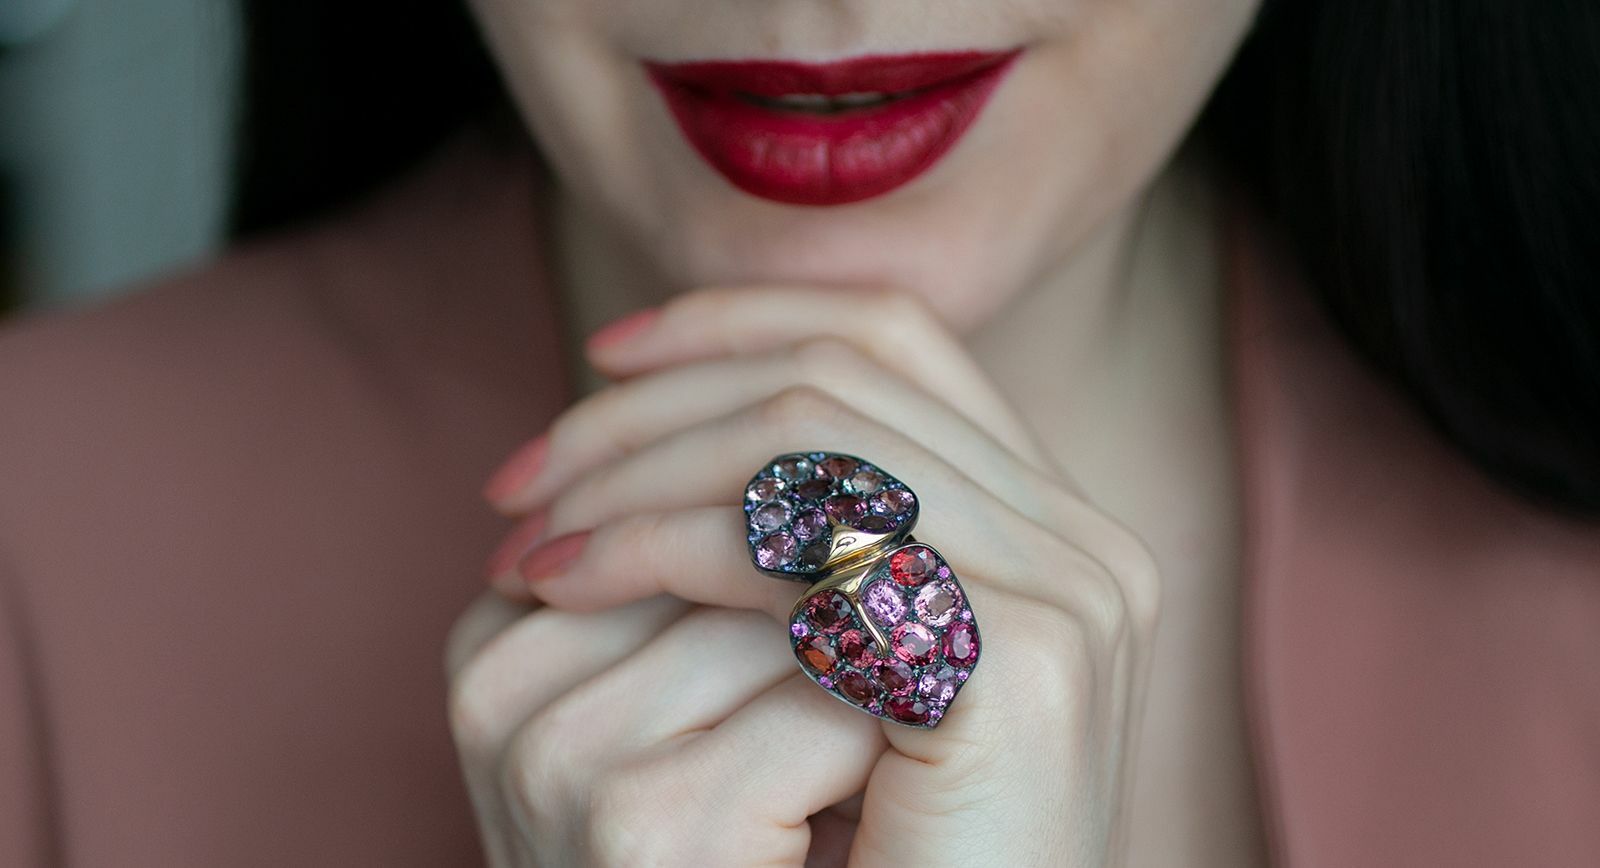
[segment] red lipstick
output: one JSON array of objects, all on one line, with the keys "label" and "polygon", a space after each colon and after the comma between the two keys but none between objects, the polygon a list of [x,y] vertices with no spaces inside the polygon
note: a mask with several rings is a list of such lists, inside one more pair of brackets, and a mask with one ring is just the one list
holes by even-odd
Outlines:
[{"label": "red lipstick", "polygon": [[976,117],[1021,49],[998,52],[953,52],[861,57],[828,63],[773,61],[703,61],[679,63],[644,62],[645,68],[690,144],[710,165],[740,189],[757,196],[789,204],[834,205],[863,200],[889,192],[925,172],[957,142]]}]

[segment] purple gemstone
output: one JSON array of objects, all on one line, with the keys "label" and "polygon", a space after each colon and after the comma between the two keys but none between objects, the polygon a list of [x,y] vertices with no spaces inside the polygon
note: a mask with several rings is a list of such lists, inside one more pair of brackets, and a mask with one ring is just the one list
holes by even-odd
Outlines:
[{"label": "purple gemstone", "polygon": [[801,455],[789,455],[778,459],[774,464],[772,470],[781,479],[793,481],[809,478],[812,474],[813,464],[811,460]]},{"label": "purple gemstone", "polygon": [[900,488],[881,491],[872,497],[871,507],[872,511],[879,514],[899,516],[908,512],[915,503],[915,496],[907,489]]},{"label": "purple gemstone", "polygon": [[930,700],[941,704],[948,703],[953,697],[960,682],[955,669],[947,665],[942,665],[936,671],[930,670],[921,675],[918,687],[920,694]]},{"label": "purple gemstone", "polygon": [[829,677],[819,677],[818,682],[822,687],[831,689],[834,686],[834,682]]},{"label": "purple gemstone", "polygon": [[775,499],[784,490],[784,483],[780,480],[768,477],[757,480],[751,483],[746,492],[747,499],[753,502],[763,502]]},{"label": "purple gemstone", "polygon": [[862,598],[865,609],[875,622],[886,627],[893,627],[905,619],[907,609],[905,601],[896,587],[888,581],[878,581],[868,586]]},{"label": "purple gemstone", "polygon": [[775,569],[792,561],[796,553],[796,544],[794,538],[786,533],[779,532],[767,535],[757,542],[755,549],[756,562],[764,569]]},{"label": "purple gemstone", "polygon": [[840,494],[827,499],[825,506],[828,515],[843,524],[854,526],[856,522],[867,514],[867,507],[865,501],[858,497],[846,494]]},{"label": "purple gemstone", "polygon": [[855,472],[858,466],[857,462],[852,459],[841,456],[832,456],[819,462],[816,466],[817,476],[823,479],[832,480],[845,478]]},{"label": "purple gemstone", "polygon": [[801,540],[807,541],[820,537],[827,527],[826,517],[821,510],[813,509],[808,509],[796,516],[792,530],[795,536]]},{"label": "purple gemstone", "polygon": [[798,484],[795,488],[795,494],[806,500],[815,501],[827,497],[833,490],[832,484],[827,481],[813,479]]},{"label": "purple gemstone", "polygon": [[867,515],[857,520],[854,525],[858,529],[873,533],[881,533],[892,529],[893,523],[889,518],[877,515]]},{"label": "purple gemstone", "polygon": [[776,530],[781,527],[789,520],[790,514],[789,506],[780,502],[772,502],[763,505],[752,511],[750,521],[751,527],[760,532],[768,532]]},{"label": "purple gemstone", "polygon": [[907,663],[914,665],[923,665],[932,661],[938,649],[938,642],[933,632],[923,625],[911,622],[898,625],[892,633],[893,649],[895,655]]},{"label": "purple gemstone", "polygon": [[801,638],[809,634],[809,627],[802,621],[796,621],[791,626],[791,635],[796,638]]},{"label": "purple gemstone", "polygon": [[849,491],[858,495],[866,496],[875,493],[882,487],[884,480],[880,474],[869,470],[862,470],[851,476],[846,483],[846,487]]},{"label": "purple gemstone", "polygon": [[958,666],[968,667],[975,663],[979,652],[979,641],[975,629],[967,622],[956,622],[943,637],[943,653],[945,660]]},{"label": "purple gemstone", "polygon": [[950,623],[961,605],[960,592],[953,583],[941,580],[927,584],[919,590],[915,598],[914,606],[918,619],[931,626],[942,627]]}]

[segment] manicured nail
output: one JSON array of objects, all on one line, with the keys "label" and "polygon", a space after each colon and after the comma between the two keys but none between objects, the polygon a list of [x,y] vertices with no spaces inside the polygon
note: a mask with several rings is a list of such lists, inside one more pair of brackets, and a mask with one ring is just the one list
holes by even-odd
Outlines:
[{"label": "manicured nail", "polygon": [[660,308],[647,308],[626,315],[603,326],[591,335],[587,342],[590,350],[606,348],[622,343],[647,329],[659,317]]},{"label": "manicured nail", "polygon": [[548,449],[548,436],[542,435],[517,448],[492,475],[482,490],[482,496],[491,503],[498,504],[530,482],[537,474],[543,465]]},{"label": "manicured nail", "polygon": [[517,569],[525,580],[532,583],[559,575],[580,555],[592,531],[585,530],[570,533],[551,539],[535,548],[522,558]]},{"label": "manicured nail", "polygon": [[492,582],[505,576],[516,576],[515,568],[523,556],[541,541],[543,531],[547,523],[547,510],[539,509],[524,518],[508,533],[489,558],[485,569],[486,577]]}]

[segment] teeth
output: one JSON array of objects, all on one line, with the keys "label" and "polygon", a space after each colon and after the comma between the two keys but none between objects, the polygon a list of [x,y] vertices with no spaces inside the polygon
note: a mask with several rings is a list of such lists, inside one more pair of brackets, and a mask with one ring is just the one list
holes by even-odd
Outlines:
[{"label": "teeth", "polygon": [[888,102],[901,96],[882,92],[853,92],[834,95],[811,93],[795,93],[772,97],[759,97],[751,95],[749,99],[757,103],[780,109],[818,113],[831,113]]},{"label": "teeth", "polygon": [[785,107],[804,109],[824,109],[830,106],[831,101],[828,96],[820,94],[786,94],[772,99],[773,102]]}]

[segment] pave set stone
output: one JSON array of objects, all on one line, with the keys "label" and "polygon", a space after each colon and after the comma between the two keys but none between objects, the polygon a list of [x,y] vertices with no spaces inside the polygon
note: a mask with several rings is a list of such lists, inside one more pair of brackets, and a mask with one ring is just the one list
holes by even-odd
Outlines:
[{"label": "pave set stone", "polygon": [[[911,726],[934,727],[968,678],[979,657],[979,634],[960,582],[933,548],[916,541],[902,545],[880,560],[858,584],[859,597],[823,581],[819,590],[796,606],[790,629],[794,652],[804,671],[831,694],[877,716]],[[877,644],[867,622],[887,641],[887,648]]]},{"label": "pave set stone", "polygon": [[778,455],[747,484],[744,503],[749,547],[756,566],[768,574],[804,581],[817,579],[832,550],[833,523],[875,534],[890,534],[908,530],[914,524],[918,506],[915,495],[899,480],[867,462],[852,456],[823,452]]}]

